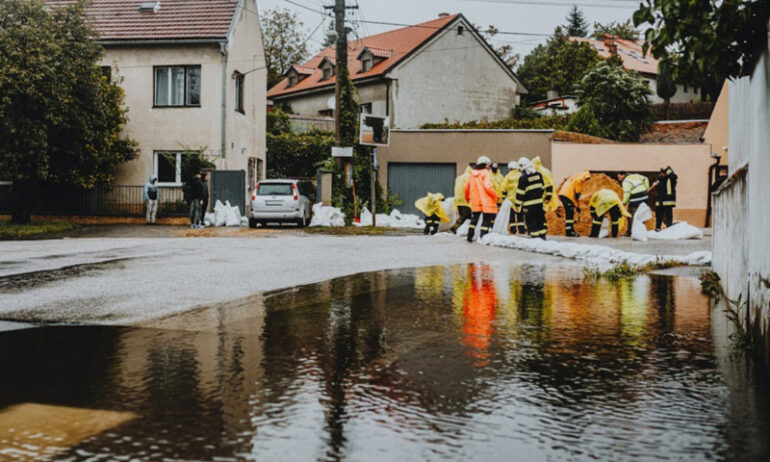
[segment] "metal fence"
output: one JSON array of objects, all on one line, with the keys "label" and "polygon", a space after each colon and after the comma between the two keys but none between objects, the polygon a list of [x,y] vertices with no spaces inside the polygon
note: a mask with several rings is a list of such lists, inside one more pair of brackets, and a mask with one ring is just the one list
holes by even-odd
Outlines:
[{"label": "metal fence", "polygon": [[[106,186],[99,186],[89,189],[67,186],[51,185],[38,188],[27,197],[28,201],[26,208],[31,214],[38,215],[113,216],[142,216],[144,212],[143,186],[114,185]],[[187,216],[189,209],[183,198],[182,187],[159,187],[158,216]],[[10,214],[12,210],[12,196],[11,185],[0,185],[0,214]]]}]

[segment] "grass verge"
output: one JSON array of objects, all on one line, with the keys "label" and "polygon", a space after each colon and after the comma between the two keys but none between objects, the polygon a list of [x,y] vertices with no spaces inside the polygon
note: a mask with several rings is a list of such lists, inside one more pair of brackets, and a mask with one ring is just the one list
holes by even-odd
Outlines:
[{"label": "grass verge", "polygon": [[662,260],[637,267],[633,266],[626,262],[622,262],[615,265],[610,269],[603,271],[597,267],[593,266],[587,266],[583,268],[583,272],[584,280],[598,280],[603,278],[613,282],[617,281],[624,278],[632,278],[639,274],[647,273],[652,271],[674,267],[681,266],[681,264],[669,261],[663,261]]},{"label": "grass verge", "polygon": [[2,221],[0,224],[0,240],[40,239],[50,237],[59,233],[72,230],[80,225],[68,222],[34,222],[22,225],[18,224],[13,224],[7,221]]},{"label": "grass verge", "polygon": [[381,235],[394,232],[395,231],[391,228],[366,226],[361,227],[351,226],[347,226],[343,227],[308,227],[303,229],[303,231],[309,234],[330,235],[348,236],[371,235]]}]

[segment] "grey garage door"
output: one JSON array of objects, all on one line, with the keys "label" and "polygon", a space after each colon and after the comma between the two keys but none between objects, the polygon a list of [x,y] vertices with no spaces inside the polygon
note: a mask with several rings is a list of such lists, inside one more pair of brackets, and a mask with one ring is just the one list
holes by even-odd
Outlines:
[{"label": "grey garage door", "polygon": [[416,200],[425,196],[430,192],[435,193],[440,191],[446,198],[453,196],[454,183],[456,176],[456,164],[452,163],[388,163],[388,188],[391,194],[396,194],[403,203],[395,208],[404,213],[419,213],[413,204]]}]

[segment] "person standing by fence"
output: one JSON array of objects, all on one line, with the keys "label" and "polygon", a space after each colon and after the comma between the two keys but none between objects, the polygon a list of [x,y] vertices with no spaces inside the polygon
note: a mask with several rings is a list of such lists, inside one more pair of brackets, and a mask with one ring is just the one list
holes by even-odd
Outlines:
[{"label": "person standing by fence", "polygon": [[209,191],[207,179],[207,172],[201,172],[202,196],[202,200],[203,200],[202,204],[201,217],[198,224],[202,226],[203,224],[203,220],[208,209],[209,201]]},{"label": "person standing by fence", "polygon": [[148,177],[148,181],[143,188],[143,197],[146,207],[146,225],[154,225],[156,221],[156,217],[159,197],[159,188],[157,184],[158,179],[156,175],[151,175]]},{"label": "person standing by fence", "polygon": [[196,173],[194,177],[190,179],[188,184],[185,189],[187,194],[189,194],[190,202],[190,218],[191,228],[196,229],[203,227],[200,225],[203,200],[203,184],[200,173]]}]

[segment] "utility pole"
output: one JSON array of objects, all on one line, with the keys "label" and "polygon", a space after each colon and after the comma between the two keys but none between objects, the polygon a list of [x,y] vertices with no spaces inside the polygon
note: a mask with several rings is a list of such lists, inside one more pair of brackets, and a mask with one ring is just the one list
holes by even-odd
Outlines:
[{"label": "utility pole", "polygon": [[345,0],[335,0],[335,6],[325,6],[324,9],[333,9],[335,17],[335,29],[337,34],[335,60],[335,107],[334,111],[335,121],[335,145],[342,148],[341,117],[340,119],[341,105],[341,76],[345,79],[349,78],[348,73],[347,60],[348,54],[347,33],[345,19],[346,9],[357,9],[359,6],[346,6]]}]

